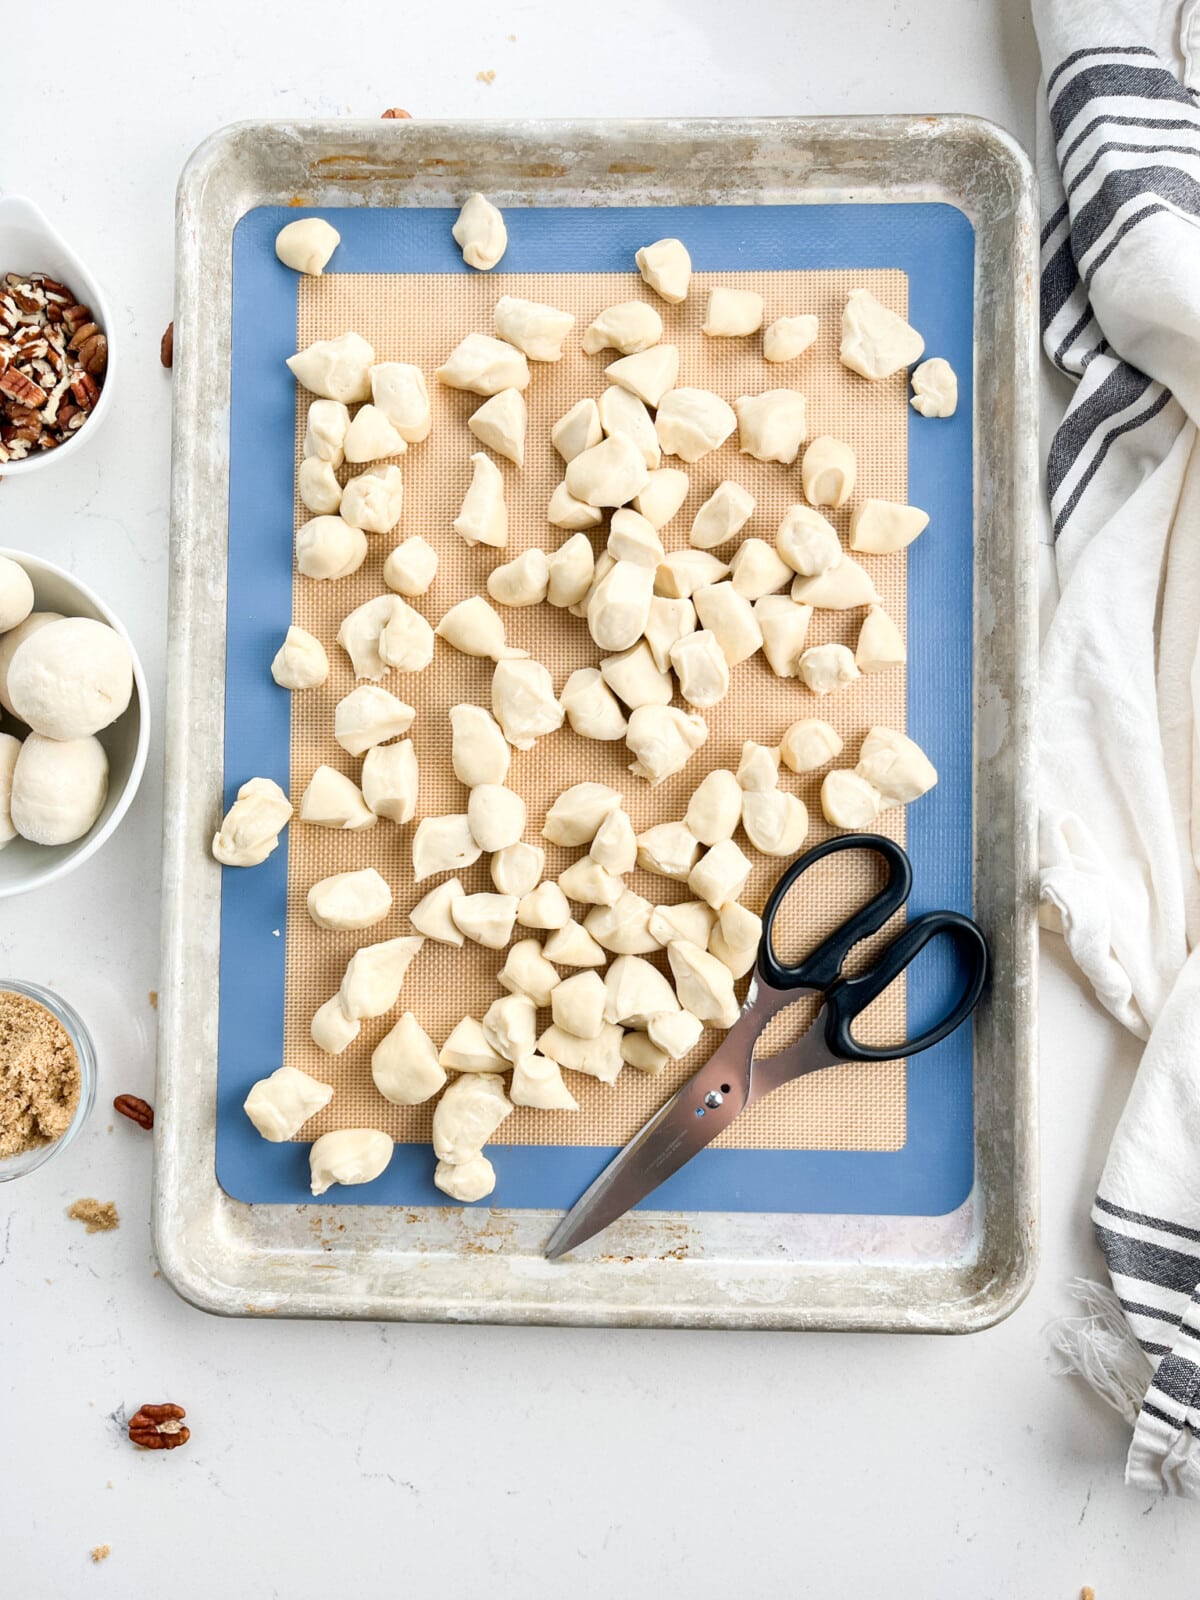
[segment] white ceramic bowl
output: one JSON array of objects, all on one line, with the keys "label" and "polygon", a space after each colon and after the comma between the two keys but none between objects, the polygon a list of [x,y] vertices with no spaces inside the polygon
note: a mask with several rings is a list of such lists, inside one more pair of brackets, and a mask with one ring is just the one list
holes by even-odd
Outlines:
[{"label": "white ceramic bowl", "polygon": [[[62,878],[95,854],[115,830],[133,800],[145,771],[150,732],[149,702],[145,676],[136,651],[121,621],[92,590],[62,569],[41,558],[19,551],[0,548],[0,554],[18,562],[29,575],[35,591],[35,609],[91,618],[109,624],[126,640],[132,657],[134,688],[129,707],[116,722],[97,734],[109,757],[109,787],[104,807],[92,829],[78,841],[61,846],[42,846],[17,838],[0,850],[0,898],[24,893]],[[0,730],[20,733],[21,729],[0,711]]]},{"label": "white ceramic bowl", "polygon": [[13,478],[50,467],[75,454],[94,438],[111,409],[116,354],[112,320],[107,297],[93,275],[32,202],[18,195],[0,199],[0,277],[9,271],[23,274],[44,273],[66,285],[91,312],[108,339],[108,363],[100,397],[84,425],[58,447],[3,464],[3,477]]}]

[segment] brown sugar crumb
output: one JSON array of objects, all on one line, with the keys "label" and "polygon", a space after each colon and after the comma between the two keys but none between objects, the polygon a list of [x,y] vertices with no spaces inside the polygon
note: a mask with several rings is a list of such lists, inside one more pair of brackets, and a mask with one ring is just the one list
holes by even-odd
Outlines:
[{"label": "brown sugar crumb", "polygon": [[111,1548],[107,1543],[94,1547],[90,1552],[91,1561],[95,1564],[99,1564],[108,1558],[111,1553]]},{"label": "brown sugar crumb", "polygon": [[157,990],[150,990],[148,993],[148,998],[151,1009],[158,1010],[159,995]]},{"label": "brown sugar crumb", "polygon": [[476,80],[482,83],[491,85],[495,80],[497,74],[492,69],[477,71]]},{"label": "brown sugar crumb", "polygon": [[80,1070],[76,1052],[65,1029],[47,1008],[25,995],[0,990],[0,1159],[58,1140],[69,1127],[80,1097]]},{"label": "brown sugar crumb", "polygon": [[114,1202],[101,1202],[93,1198],[85,1197],[74,1202],[68,1209],[67,1214],[70,1218],[84,1223],[88,1234],[116,1230],[120,1225],[119,1213]]}]

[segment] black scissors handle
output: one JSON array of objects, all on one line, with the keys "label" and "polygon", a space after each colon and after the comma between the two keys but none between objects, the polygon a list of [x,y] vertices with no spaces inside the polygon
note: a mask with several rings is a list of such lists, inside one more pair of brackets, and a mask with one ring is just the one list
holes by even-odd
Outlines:
[{"label": "black scissors handle", "polygon": [[[912,887],[912,867],[902,846],[882,835],[855,834],[836,836],[813,848],[793,862],[777,883],[765,905],[758,968],[766,983],[778,990],[797,988],[825,990],[835,983],[849,951],[862,940],[880,929],[907,901]],[[867,850],[882,858],[887,868],[887,880],[877,894],[840,926],[799,964],[789,966],[779,961],[773,945],[773,925],[780,906],[797,879],[816,862],[834,853]]]}]

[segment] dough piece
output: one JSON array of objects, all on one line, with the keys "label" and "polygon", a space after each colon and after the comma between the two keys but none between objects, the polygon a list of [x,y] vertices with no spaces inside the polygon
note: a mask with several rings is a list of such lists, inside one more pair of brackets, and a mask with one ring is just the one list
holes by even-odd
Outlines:
[{"label": "dough piece", "polygon": [[344,458],[344,446],[351,419],[347,405],[340,401],[328,399],[316,399],[309,406],[306,419],[306,430],[303,447],[303,457],[324,460],[335,468],[342,465]]},{"label": "dough piece", "polygon": [[305,576],[318,580],[337,580],[350,575],[362,565],[367,553],[367,539],[362,530],[352,526],[339,516],[316,516],[300,526],[296,534],[296,562],[298,570]]},{"label": "dough piece", "polygon": [[425,594],[433,582],[438,566],[438,553],[420,534],[410,536],[394,548],[385,561],[382,576],[388,587],[403,596],[411,598]]},{"label": "dough piece", "polygon": [[571,919],[571,911],[565,892],[559,884],[552,881],[544,881],[523,895],[519,901],[516,919],[521,926],[534,929],[551,931],[564,927]]},{"label": "dough piece", "polygon": [[533,1052],[536,1029],[536,1007],[527,996],[509,993],[492,1002],[482,1019],[482,1029],[488,1044],[508,1063],[515,1063]]},{"label": "dough piece", "polygon": [[133,693],[132,655],[123,636],[107,624],[85,617],[63,617],[26,634],[9,661],[5,685],[6,699],[15,716],[39,734],[60,741],[82,740],[109,726],[126,711]]},{"label": "dough piece", "polygon": [[587,624],[594,642],[601,650],[618,651],[628,649],[640,639],[648,619],[656,571],[638,563],[618,560],[593,589],[587,603]]},{"label": "dough piece", "polygon": [[775,789],[778,784],[780,758],[779,751],[751,740],[743,742],[741,755],[735,777],[743,792],[761,792]]},{"label": "dough piece", "polygon": [[670,1059],[680,1060],[690,1052],[698,1042],[704,1030],[704,1024],[690,1010],[680,1009],[673,1012],[662,1013],[650,1019],[646,1032],[653,1046],[662,1050]]},{"label": "dough piece", "polygon": [[323,1135],[314,1142],[310,1149],[311,1192],[314,1197],[322,1195],[334,1184],[356,1186],[371,1182],[380,1176],[390,1162],[395,1147],[389,1134],[373,1129],[355,1128],[332,1131]]},{"label": "dough piece", "polygon": [[636,444],[648,469],[658,470],[661,459],[661,448],[650,413],[644,403],[629,390],[613,386],[601,395],[597,408],[604,434],[609,437],[622,433]]},{"label": "dough piece", "polygon": [[451,913],[459,930],[476,943],[491,949],[502,949],[511,939],[518,904],[516,897],[486,892],[464,895],[451,903]]},{"label": "dough piece", "polygon": [[357,607],[344,618],[338,630],[337,641],[349,656],[356,679],[377,681],[385,675],[388,669],[380,650],[383,631],[392,618],[394,605],[404,605],[396,596],[387,594],[377,596]]},{"label": "dough piece", "polygon": [[610,906],[615,905],[625,891],[625,887],[621,879],[609,871],[589,856],[584,856],[567,868],[559,875],[558,886],[569,899],[580,904]]},{"label": "dough piece", "polygon": [[686,298],[689,290],[692,268],[690,255],[681,240],[666,237],[640,249],[635,253],[635,261],[642,278],[668,304],[681,304]]},{"label": "dough piece", "polygon": [[703,549],[711,549],[734,537],[743,528],[755,509],[755,498],[739,484],[731,480],[723,480],[696,513],[689,536],[690,545]]},{"label": "dough piece", "polygon": [[611,873],[622,876],[634,870],[637,853],[637,841],[629,816],[621,807],[608,814],[600,825],[590,846],[589,853],[592,859]]},{"label": "dough piece", "polygon": [[425,377],[420,368],[409,363],[397,362],[381,362],[373,365],[369,371],[373,404],[382,412],[404,440],[410,444],[422,442],[428,437],[432,426],[431,406]]},{"label": "dough piece", "polygon": [[637,836],[637,866],[654,874],[685,883],[701,849],[699,842],[683,821],[657,824]]},{"label": "dough piece", "polygon": [[911,405],[923,416],[931,418],[945,418],[953,415],[957,408],[958,392],[957,377],[949,363],[944,358],[936,357],[924,361],[913,370],[911,379],[913,391]]},{"label": "dough piece", "polygon": [[346,460],[353,464],[362,464],[404,453],[407,448],[406,442],[381,410],[368,402],[358,409],[347,432],[344,445]]},{"label": "dough piece", "polygon": [[762,919],[738,902],[730,902],[721,908],[709,939],[708,950],[727,966],[735,980],[746,975],[755,964],[761,939]]},{"label": "dough piece", "polygon": [[644,633],[645,639],[657,667],[664,672],[671,666],[671,651],[674,645],[696,629],[697,621],[694,604],[687,598],[668,598],[656,594],[652,599]]},{"label": "dough piece", "polygon": [[543,947],[543,954],[547,960],[558,965],[587,968],[605,965],[605,952],[588,931],[573,919],[551,933]]},{"label": "dough piece", "polygon": [[580,668],[570,674],[559,698],[572,729],[582,737],[608,741],[623,738],[627,729],[627,722],[619,702],[605,683],[600,672],[594,668]]},{"label": "dough piece", "polygon": [[563,342],[575,323],[575,316],[547,305],[504,294],[496,303],[493,314],[495,330],[499,337],[523,352],[529,359],[547,363],[561,360]]},{"label": "dough piece", "polygon": [[868,380],[881,380],[918,360],[924,351],[924,339],[904,319],[883,306],[869,290],[859,289],[851,293],[843,310],[839,356],[844,365]]},{"label": "dough piece", "polygon": [[627,390],[651,408],[659,407],[665,394],[675,386],[679,367],[679,349],[673,344],[658,344],[637,354],[624,356],[610,364],[605,371],[606,380]]},{"label": "dough piece", "polygon": [[731,582],[726,581],[696,589],[693,599],[702,628],[712,630],[730,667],[737,666],[762,646],[762,636],[750,602],[736,590]]},{"label": "dough piece", "polygon": [[507,230],[501,213],[496,206],[480,193],[475,193],[468,198],[462,207],[451,231],[456,242],[460,247],[465,264],[480,271],[491,271],[504,255],[508,241]]},{"label": "dough piece", "polygon": [[255,1082],[243,1103],[244,1111],[260,1135],[269,1142],[278,1143],[293,1139],[305,1122],[328,1104],[333,1096],[333,1088],[295,1067],[281,1066],[267,1076]]},{"label": "dough piece", "polygon": [[763,637],[763,654],[774,673],[781,678],[795,677],[812,615],[812,607],[795,602],[787,596],[767,594],[754,601],[754,615]]},{"label": "dough piece", "polygon": [[481,543],[501,549],[508,543],[508,517],[504,494],[504,481],[500,470],[490,458],[480,451],[471,456],[473,475],[459,514],[452,525],[468,545]]},{"label": "dough piece", "polygon": [[487,592],[496,602],[513,607],[523,607],[540,603],[547,598],[549,579],[549,561],[546,552],[536,547],[529,547],[518,557],[493,569],[487,580]]},{"label": "dough piece", "polygon": [[384,533],[393,529],[399,521],[403,506],[403,480],[400,468],[394,464],[355,475],[347,483],[341,497],[341,513],[343,520],[367,533]]},{"label": "dough piece", "polygon": [[852,550],[873,554],[889,554],[905,548],[915,540],[929,524],[929,515],[916,507],[869,498],[856,507],[851,518],[849,543]]},{"label": "dough piece", "polygon": [[470,788],[480,784],[503,784],[508,774],[511,758],[510,748],[499,726],[489,712],[483,708],[469,703],[461,703],[450,708],[452,766],[459,781]]},{"label": "dough piece", "polygon": [[311,1039],[324,1053],[332,1055],[341,1054],[358,1036],[361,1031],[361,1021],[347,1016],[341,1002],[340,994],[336,994],[317,1009],[310,1026]]},{"label": "dough piece", "polygon": [[780,756],[791,771],[802,774],[815,770],[837,757],[843,749],[843,739],[828,722],[814,718],[797,720],[785,730],[780,743]]},{"label": "dough piece", "polygon": [[835,529],[819,512],[807,506],[796,504],[789,508],[780,523],[776,537],[776,549],[782,559],[794,572],[803,577],[814,577],[837,568],[843,560],[842,546]]},{"label": "dough piece", "polygon": [[662,542],[652,524],[637,512],[629,508],[622,508],[614,511],[610,520],[610,530],[606,548],[615,561],[626,560],[648,567],[653,573],[665,558]]},{"label": "dough piece", "polygon": [[879,597],[869,573],[849,555],[844,555],[836,566],[815,576],[795,578],[790,592],[792,599],[818,608],[844,610],[878,603]]},{"label": "dough piece", "polygon": [[561,1067],[591,1076],[606,1084],[615,1083],[623,1065],[620,1053],[621,1029],[614,1024],[602,1023],[599,1034],[595,1038],[583,1039],[554,1024],[545,1030],[538,1040],[538,1049]]},{"label": "dough piece", "polygon": [[797,674],[805,685],[815,694],[823,696],[843,687],[861,676],[852,655],[847,647],[839,643],[830,643],[806,649],[799,658]]},{"label": "dough piece", "polygon": [[650,704],[668,705],[673,696],[673,685],[669,675],[658,670],[648,645],[643,641],[615,656],[602,658],[599,671],[608,687],[631,709]]},{"label": "dough piece", "polygon": [[494,887],[500,893],[521,898],[532,891],[539,883],[545,866],[545,853],[542,848],[523,841],[518,841],[492,853],[489,868]]},{"label": "dough piece", "polygon": [[555,1027],[580,1039],[594,1039],[600,1036],[605,1020],[606,983],[595,970],[577,973],[563,980],[554,990],[551,996],[551,1013]]},{"label": "dough piece", "polygon": [[564,463],[568,463],[584,451],[601,442],[604,433],[596,401],[589,397],[577,401],[554,425],[551,431],[551,441]]},{"label": "dough piece", "polygon": [[739,449],[757,460],[793,465],[807,436],[806,397],[797,391],[785,389],[775,389],[751,396],[742,396],[734,403],[739,425]]},{"label": "dough piece", "polygon": [[659,1073],[670,1058],[665,1051],[659,1049],[645,1032],[637,1031],[630,1031],[625,1033],[621,1043],[621,1052],[622,1060],[647,1075],[653,1075]]},{"label": "dough piece", "polygon": [[377,746],[367,751],[363,763],[361,781],[363,796],[371,810],[378,816],[402,825],[412,820],[417,807],[419,778],[415,749],[410,739],[396,743]]},{"label": "dough piece", "polygon": [[511,344],[484,334],[473,333],[466,336],[453,350],[444,365],[436,370],[435,377],[445,386],[475,393],[487,397],[511,387],[523,391],[530,383],[530,373],[525,355]]},{"label": "dough piece", "polygon": [[607,308],[598,315],[586,330],[582,339],[582,351],[591,356],[611,347],[626,356],[645,351],[660,341],[663,333],[662,319],[652,306],[641,300],[620,302]]},{"label": "dough piece", "polygon": [[603,982],[603,1020],[629,1027],[644,1028],[652,1017],[679,1009],[679,1002],[667,978],[655,967],[641,956],[620,956],[610,965]]},{"label": "dough piece", "polygon": [[625,743],[635,759],[629,766],[633,773],[655,786],[682,769],[695,751],[702,746],[708,736],[708,725],[698,713],[686,713],[676,707],[651,705],[635,709],[630,716]]},{"label": "dough piece", "polygon": [[386,881],[373,867],[333,875],[320,880],[312,885],[307,894],[306,903],[309,916],[318,928],[338,931],[362,930],[373,926],[388,916],[393,904],[392,892]]},{"label": "dough piece", "polygon": [[370,394],[369,370],[375,359],[373,347],[357,333],[349,332],[335,339],[315,341],[289,358],[286,364],[298,381],[314,395],[350,405],[366,401]]},{"label": "dough piece", "polygon": [[727,564],[705,551],[693,549],[686,549],[671,552],[657,570],[655,576],[655,593],[662,598],[675,599],[692,597],[697,589],[719,582],[728,576],[730,570]]},{"label": "dough piece", "polygon": [[456,872],[473,864],[482,853],[472,834],[466,814],[451,814],[438,817],[426,816],[419,823],[412,842],[412,854],[414,882],[419,882],[430,876],[445,872]]},{"label": "dough piece", "polygon": [[[553,492],[546,513],[547,519],[551,524],[569,531],[577,531],[598,526],[604,519],[600,510],[572,496],[565,482],[559,484]],[[588,547],[590,558],[591,550],[590,543]]]},{"label": "dough piece", "polygon": [[374,827],[378,819],[367,805],[360,790],[349,777],[323,763],[316,768],[302,796],[299,812],[302,821],[318,826],[353,831]]},{"label": "dough piece", "polygon": [[565,482],[568,493],[574,498],[594,507],[615,507],[627,504],[642,490],[649,478],[649,471],[642,451],[634,440],[622,433],[617,433],[584,451],[567,464]]},{"label": "dough piece", "polygon": [[362,756],[373,747],[399,737],[408,731],[415,717],[415,709],[377,685],[360,685],[341,699],[334,710],[334,738],[352,756]]},{"label": "dough piece", "polygon": [[657,412],[655,426],[663,450],[693,464],[725,442],[737,427],[737,418],[731,407],[721,398],[707,390],[686,387],[671,390],[664,396]]},{"label": "dough piece", "polygon": [[[701,1021],[723,1028],[729,1028],[740,1014],[740,1007],[734,993],[732,973],[719,959],[684,939],[668,944],[667,954],[681,1006]],[[652,1023],[649,1030],[656,1043],[662,1043]]]},{"label": "dough piece", "polygon": [[469,1073],[451,1082],[437,1103],[433,1114],[432,1143],[438,1160],[452,1166],[462,1166],[475,1160],[486,1143],[512,1111],[500,1076],[489,1073]]},{"label": "dough piece", "polygon": [[404,936],[359,948],[348,962],[339,991],[340,1002],[347,1017],[353,1020],[380,1017],[394,1006],[399,996],[407,970],[425,942],[421,936]]},{"label": "dough piece", "polygon": [[694,790],[688,804],[684,820],[689,830],[702,845],[711,846],[732,838],[741,816],[743,791],[734,774],[727,769],[718,768],[710,772]]},{"label": "dough piece", "polygon": [[706,628],[689,634],[672,646],[670,657],[672,666],[678,679],[681,695],[688,704],[701,709],[716,705],[729,690],[731,678],[729,665],[715,634]]},{"label": "dough piece", "polygon": [[35,601],[33,585],[24,568],[10,558],[0,556],[0,633],[14,629],[31,615]]},{"label": "dough piece", "polygon": [[467,419],[468,429],[485,445],[512,462],[519,468],[523,467],[528,416],[526,403],[520,390],[508,387],[488,399]]},{"label": "dough piece", "polygon": [[856,772],[836,769],[827,774],[822,783],[820,797],[823,815],[830,824],[843,829],[864,830],[873,828],[881,808],[881,796],[874,786]]},{"label": "dough piece", "polygon": [[579,1110],[578,1103],[565,1085],[559,1065],[535,1051],[515,1064],[510,1089],[510,1097],[514,1105],[522,1105],[544,1110]]},{"label": "dough piece", "polygon": [[906,649],[898,627],[881,605],[874,605],[869,608],[860,630],[855,653],[856,663],[862,673],[877,673],[905,663],[907,659]]},{"label": "dough piece", "polygon": [[819,330],[819,319],[814,314],[779,317],[765,329],[763,340],[763,351],[764,359],[773,363],[784,363],[795,359],[811,347],[817,339]]},{"label": "dough piece", "polygon": [[586,931],[603,949],[615,954],[650,954],[662,948],[662,942],[651,933],[650,922],[655,908],[641,896],[627,890],[612,907],[597,907],[588,913],[584,925]]},{"label": "dough piece", "polygon": [[275,238],[275,253],[280,262],[298,273],[319,277],[340,242],[340,236],[336,229],[323,218],[313,216],[299,219],[282,227]]},{"label": "dough piece", "polygon": [[496,1182],[495,1168],[488,1158],[480,1154],[466,1162],[456,1165],[441,1161],[436,1164],[433,1177],[434,1185],[449,1197],[463,1203],[474,1203],[485,1198],[494,1191]]},{"label": "dough piece", "polygon": [[473,595],[455,605],[442,616],[434,631],[455,649],[466,655],[491,659],[496,662],[508,662],[525,657],[526,652],[506,645],[504,621],[481,595]]},{"label": "dough piece", "polygon": [[716,918],[716,912],[702,900],[692,901],[654,907],[650,922],[651,932],[657,936],[664,947],[676,939],[683,939],[698,944],[702,949],[707,946]]},{"label": "dough piece", "polygon": [[509,743],[519,749],[531,749],[539,737],[556,731],[562,724],[565,714],[555,695],[550,673],[541,663],[530,660],[500,660],[492,675],[491,696],[493,713]]},{"label": "dough piece", "polygon": [[281,687],[293,690],[304,690],[321,686],[328,677],[329,665],[327,654],[318,640],[304,629],[291,625],[288,629],[285,639],[272,661],[271,672],[274,681]]},{"label": "dough piece", "polygon": [[540,1008],[548,1007],[553,990],[562,980],[554,966],[544,958],[540,941],[528,938],[515,942],[509,949],[505,964],[497,975],[498,982],[511,992],[525,994]]},{"label": "dough piece", "polygon": [[472,788],[468,800],[467,815],[472,834],[482,849],[488,852],[499,851],[520,841],[526,822],[526,804],[519,794],[501,784],[481,784]]},{"label": "dough piece", "polygon": [[749,601],[754,602],[777,591],[790,582],[793,576],[792,570],[769,544],[755,536],[743,540],[731,559],[730,568],[734,590]]},{"label": "dough piece", "polygon": [[[224,866],[248,867],[260,864],[276,849],[280,834],[293,815],[292,803],[277,783],[267,778],[255,777],[240,786],[234,802],[226,814],[212,844],[213,857]],[[21,762],[19,757],[14,771],[12,800],[13,820],[19,833],[29,838],[18,814],[21,803],[18,784]],[[107,763],[105,759],[103,773],[104,793],[107,786]],[[91,763],[95,761],[94,752],[90,752]],[[35,761],[40,747],[34,748]],[[57,752],[42,752],[53,757]],[[27,738],[23,751],[30,744]]]},{"label": "dough piece", "polygon": [[371,1077],[378,1092],[392,1104],[415,1105],[427,1102],[445,1086],[448,1076],[438,1061],[436,1048],[431,1038],[412,1012],[404,1013],[376,1046],[371,1057]]},{"label": "dough piece", "polygon": [[343,491],[332,463],[316,457],[306,457],[301,463],[297,477],[297,488],[302,504],[315,514],[332,514],[338,511],[342,501]]},{"label": "dough piece", "polygon": [[746,336],[761,330],[765,305],[762,296],[755,291],[717,286],[710,291],[702,332],[709,337]]},{"label": "dough piece", "polygon": [[[687,498],[690,486],[689,476],[679,468],[661,468],[652,471],[645,486],[634,499],[634,509],[656,530],[663,528],[673,519]],[[609,393],[621,393],[625,391],[615,390]],[[657,434],[654,442],[657,450]]]},{"label": "dough piece", "polygon": [[893,729],[879,726],[871,728],[863,742],[855,772],[880,790],[885,805],[901,805],[911,803],[936,785],[938,777],[936,769],[915,741]]},{"label": "dough piece", "polygon": [[747,793],[743,799],[742,826],[752,845],[763,854],[779,857],[794,855],[803,843],[808,831],[809,823],[807,809],[797,796],[785,790],[774,789],[769,791]]},{"label": "dough piece", "polygon": [[[753,865],[733,839],[725,839],[710,847],[692,869],[687,879],[688,885],[694,894],[716,911],[729,901],[738,899],[744,889]],[[748,797],[743,795],[743,812]],[[686,998],[681,994],[684,1004],[689,1004]]]},{"label": "dough piece", "polygon": [[460,947],[464,944],[464,936],[453,919],[453,904],[466,893],[458,877],[452,877],[429,891],[409,912],[409,921],[417,931],[438,942]]},{"label": "dough piece", "polygon": [[820,435],[813,439],[806,449],[801,466],[802,487],[806,498],[813,506],[842,507],[852,494],[856,482],[857,466],[853,449],[845,442],[828,435]]},{"label": "dough piece", "polygon": [[10,734],[0,732],[0,850],[18,836],[11,817],[11,795],[13,774],[21,746],[20,741]]}]

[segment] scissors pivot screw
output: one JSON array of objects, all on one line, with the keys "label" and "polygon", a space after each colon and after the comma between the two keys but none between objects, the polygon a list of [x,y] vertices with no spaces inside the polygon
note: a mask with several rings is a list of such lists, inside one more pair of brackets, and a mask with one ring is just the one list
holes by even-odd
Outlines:
[{"label": "scissors pivot screw", "polygon": [[704,1096],[704,1105],[710,1109],[717,1109],[723,1104],[724,1100],[723,1094],[717,1090],[711,1090]]}]

